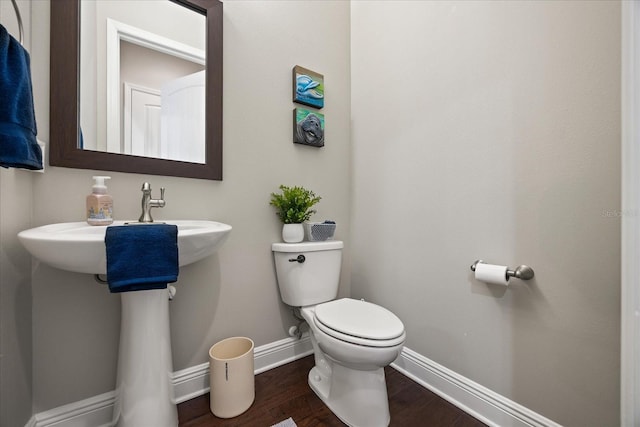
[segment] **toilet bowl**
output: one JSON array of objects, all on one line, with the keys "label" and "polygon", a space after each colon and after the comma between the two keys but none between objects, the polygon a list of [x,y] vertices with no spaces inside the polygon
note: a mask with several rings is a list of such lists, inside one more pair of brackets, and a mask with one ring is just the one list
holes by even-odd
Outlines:
[{"label": "toilet bowl", "polygon": [[386,366],[396,359],[403,346],[406,336],[402,322],[392,313],[386,309],[375,304],[359,300],[345,298],[301,309],[302,315],[310,326],[321,350],[340,363],[362,370],[371,370]]},{"label": "toilet bowl", "polygon": [[332,412],[346,424],[353,427],[369,427],[388,426],[390,419],[384,369],[399,356],[406,338],[404,326],[400,319],[390,311],[378,305],[361,300],[346,298],[336,300],[343,243],[338,241],[324,242],[308,242],[297,244],[272,244],[278,280],[283,302],[297,308],[308,325],[314,352],[315,365],[308,374],[309,385]]},{"label": "toilet bowl", "polygon": [[[387,426],[390,420],[384,368],[398,357],[405,341],[406,333],[400,320],[387,310],[377,305],[362,301],[350,299],[342,299],[308,307],[303,307],[300,312],[309,325],[311,339],[314,350],[315,364],[308,376],[309,384],[314,391],[332,411],[339,418],[346,424],[354,427],[375,426]],[[389,338],[382,334],[375,337],[375,332],[380,332],[373,327],[366,334],[357,327],[365,325],[359,321],[376,320],[374,316],[382,313],[392,319],[391,326],[395,327],[394,337]],[[323,322],[326,312],[330,312],[334,321],[332,327]],[[369,313],[368,317],[360,317],[355,314]],[[339,324],[337,319],[346,322]]]}]

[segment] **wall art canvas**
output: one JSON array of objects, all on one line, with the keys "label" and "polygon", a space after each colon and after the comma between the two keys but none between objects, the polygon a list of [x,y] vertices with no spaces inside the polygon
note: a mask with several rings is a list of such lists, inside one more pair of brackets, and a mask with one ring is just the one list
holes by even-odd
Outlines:
[{"label": "wall art canvas", "polygon": [[321,109],[324,107],[324,79],[322,75],[307,69],[296,65],[293,69],[293,101],[302,104]]},{"label": "wall art canvas", "polygon": [[302,108],[295,108],[293,111],[293,120],[294,124],[293,129],[293,139],[294,143],[303,144],[318,147],[324,146],[324,134],[325,128],[324,115],[315,111]]}]

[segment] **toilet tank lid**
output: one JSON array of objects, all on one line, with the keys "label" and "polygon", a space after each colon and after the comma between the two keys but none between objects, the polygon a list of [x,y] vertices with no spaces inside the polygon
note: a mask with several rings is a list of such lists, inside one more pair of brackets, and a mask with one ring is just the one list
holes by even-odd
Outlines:
[{"label": "toilet tank lid", "polygon": [[344,245],[343,241],[333,240],[326,241],[293,243],[272,243],[272,252],[281,252],[292,253],[305,252],[318,251],[342,249]]}]

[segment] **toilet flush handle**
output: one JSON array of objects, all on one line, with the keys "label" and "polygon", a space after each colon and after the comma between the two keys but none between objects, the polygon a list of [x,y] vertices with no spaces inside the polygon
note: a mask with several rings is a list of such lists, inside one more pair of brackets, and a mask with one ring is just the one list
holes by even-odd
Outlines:
[{"label": "toilet flush handle", "polygon": [[293,262],[304,263],[306,259],[304,255],[301,254],[296,257],[298,258],[293,258],[289,259],[289,262]]}]

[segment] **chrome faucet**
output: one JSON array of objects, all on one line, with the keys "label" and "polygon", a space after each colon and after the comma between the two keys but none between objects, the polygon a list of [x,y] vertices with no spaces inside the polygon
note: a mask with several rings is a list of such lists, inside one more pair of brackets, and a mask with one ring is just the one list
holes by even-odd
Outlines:
[{"label": "chrome faucet", "polygon": [[142,203],[142,212],[138,222],[149,223],[153,222],[150,210],[154,207],[164,207],[165,203],[164,196],[165,188],[161,186],[161,195],[160,199],[151,199],[151,187],[148,182],[144,182],[141,191],[143,192]]}]

